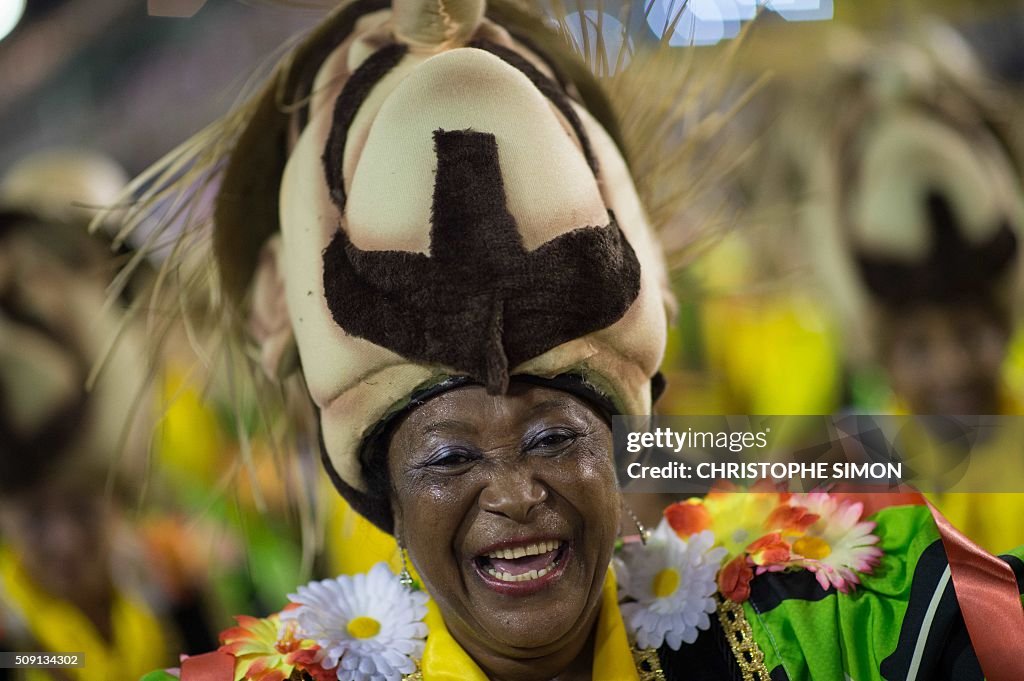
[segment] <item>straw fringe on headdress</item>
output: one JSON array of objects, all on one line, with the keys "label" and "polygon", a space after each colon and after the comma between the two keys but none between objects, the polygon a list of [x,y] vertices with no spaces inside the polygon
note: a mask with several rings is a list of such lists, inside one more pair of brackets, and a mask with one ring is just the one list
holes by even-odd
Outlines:
[{"label": "straw fringe on headdress", "polygon": [[[493,0],[487,4],[490,14],[537,33],[530,38],[543,48],[561,44],[577,54],[601,84],[599,90],[580,78],[581,94],[592,114],[604,125],[626,155],[632,175],[652,223],[669,246],[669,261],[674,261],[687,247],[707,236],[700,226],[676,223],[686,206],[719,178],[732,171],[736,161],[699,156],[757,87],[749,86],[737,97],[729,77],[732,47],[712,67],[695,68],[693,50],[668,46],[674,23],[670,23],[659,46],[637,48],[628,39],[609,46],[603,25],[586,21],[570,26],[566,18],[584,9],[557,1],[546,15],[540,7],[526,0]],[[167,271],[188,260],[193,276],[200,263],[213,267],[209,245],[212,215],[195,206],[206,191],[217,186],[242,135],[261,117],[273,116],[257,94],[271,69],[266,63],[249,80],[231,111],[160,160],[128,186],[122,202],[127,208],[115,247],[144,227],[145,238],[134,261],[125,268],[125,276],[145,258],[160,257]],[[292,49],[300,42],[297,38],[281,48],[287,52],[272,73],[278,114],[299,109],[306,101],[289,99],[303,59]],[[190,299],[207,300],[213,308],[220,307],[225,289],[238,296],[240,274],[234,272],[185,286]],[[336,3],[326,0],[265,0],[269,3],[306,8],[324,8]],[[632,3],[615,4],[620,15],[628,18]],[[579,68],[571,62],[559,65],[572,75]],[[553,40],[552,25],[557,28],[560,40]],[[175,249],[169,256],[158,255],[170,247]],[[680,177],[680,182],[666,182],[666,177]],[[595,11],[603,17],[605,10],[599,5]]]}]

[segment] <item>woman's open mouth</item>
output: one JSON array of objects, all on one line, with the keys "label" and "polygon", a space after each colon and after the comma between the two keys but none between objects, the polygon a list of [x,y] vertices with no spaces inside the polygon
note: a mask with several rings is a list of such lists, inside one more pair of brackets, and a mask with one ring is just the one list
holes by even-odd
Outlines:
[{"label": "woman's open mouth", "polygon": [[569,543],[561,540],[552,539],[499,547],[477,556],[473,561],[478,573],[486,585],[500,592],[519,595],[534,592],[562,574],[569,552]]}]

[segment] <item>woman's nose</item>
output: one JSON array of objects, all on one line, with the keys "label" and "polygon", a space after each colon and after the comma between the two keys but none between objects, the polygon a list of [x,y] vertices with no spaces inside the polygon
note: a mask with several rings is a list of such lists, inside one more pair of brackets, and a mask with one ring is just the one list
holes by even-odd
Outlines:
[{"label": "woman's nose", "polygon": [[483,510],[501,515],[518,522],[527,522],[533,510],[544,502],[548,495],[546,487],[536,479],[527,466],[503,466],[495,470],[479,497],[479,505]]}]

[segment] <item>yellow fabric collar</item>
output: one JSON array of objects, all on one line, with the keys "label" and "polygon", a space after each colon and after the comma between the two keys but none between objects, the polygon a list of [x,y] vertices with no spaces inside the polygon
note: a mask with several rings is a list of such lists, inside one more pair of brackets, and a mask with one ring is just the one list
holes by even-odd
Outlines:
[{"label": "yellow fabric collar", "polygon": [[18,558],[8,549],[0,547],[0,589],[9,607],[13,607],[35,641],[48,652],[84,652],[86,667],[63,670],[67,675],[79,681],[88,681],[97,679],[136,678],[168,663],[168,646],[157,620],[144,604],[118,593],[112,606],[113,644],[108,644],[99,634],[91,622],[75,607],[40,590],[24,571]]},{"label": "yellow fabric collar", "polygon": [[[616,583],[613,573],[609,570],[602,590],[601,605],[597,626],[592,677],[593,681],[640,681],[617,601]],[[433,600],[428,603],[427,623],[429,632],[420,666],[424,681],[488,681],[486,675],[449,633]]]}]

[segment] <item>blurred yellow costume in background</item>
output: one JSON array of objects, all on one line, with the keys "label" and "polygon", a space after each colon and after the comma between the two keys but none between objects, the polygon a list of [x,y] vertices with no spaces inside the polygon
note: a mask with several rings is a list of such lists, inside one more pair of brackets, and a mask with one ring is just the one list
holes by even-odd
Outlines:
[{"label": "blurred yellow costume in background", "polygon": [[[83,653],[86,666],[78,668],[62,669],[62,673],[77,681],[114,681],[120,679],[133,679],[154,668],[168,663],[168,651],[170,646],[154,613],[144,602],[127,594],[115,592],[110,615],[112,640],[106,640],[87,617],[67,601],[53,597],[35,586],[10,549],[0,549],[0,612],[18,618],[40,650]],[[24,681],[48,680],[52,678],[46,670],[24,670]]]},{"label": "blurred yellow costume in background", "polygon": [[[122,681],[157,665],[172,665],[181,646],[204,645],[204,624],[196,594],[166,594],[145,554],[137,527],[125,521],[123,510],[140,486],[152,421],[140,340],[131,325],[123,326],[123,300],[107,301],[106,289],[117,268],[104,239],[87,235],[91,207],[111,204],[125,180],[115,163],[85,151],[63,150],[42,153],[17,163],[0,181],[0,534],[0,648],[6,652],[85,653],[85,667],[56,670],[16,670],[15,678]],[[115,336],[121,339],[120,351],[110,359],[107,372],[87,388],[89,374]]]}]

